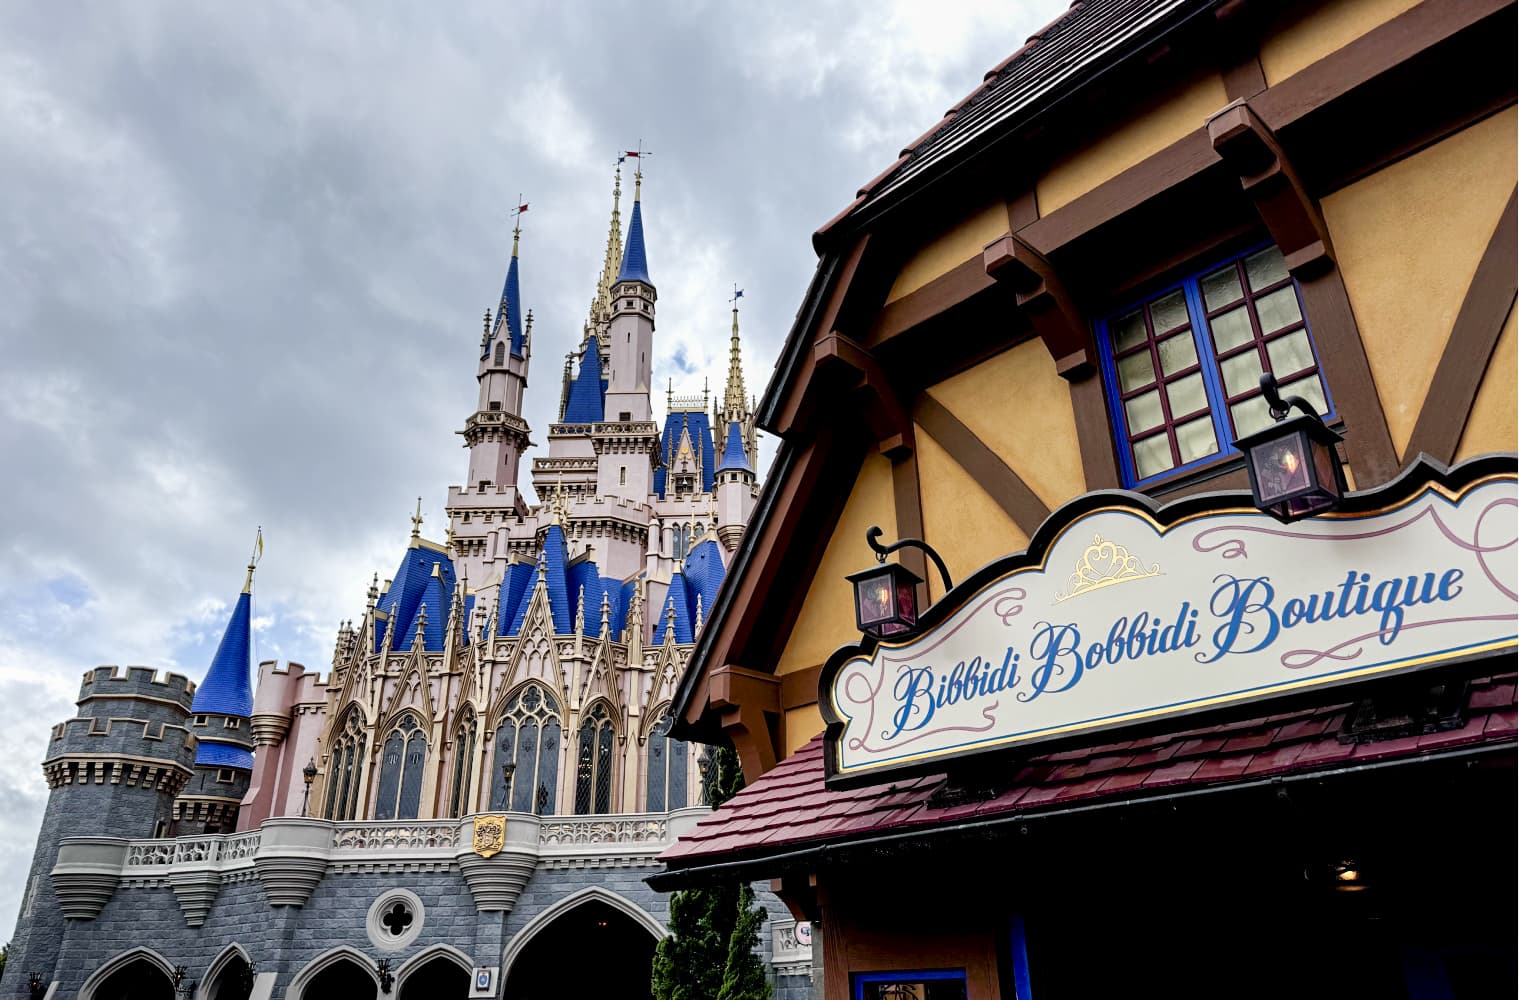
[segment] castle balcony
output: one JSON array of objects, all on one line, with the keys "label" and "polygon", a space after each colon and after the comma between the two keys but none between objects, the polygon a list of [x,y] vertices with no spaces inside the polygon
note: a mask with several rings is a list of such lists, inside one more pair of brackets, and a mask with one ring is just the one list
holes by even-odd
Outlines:
[{"label": "castle balcony", "polygon": [[[659,813],[547,816],[519,813],[475,814],[458,819],[336,822],[304,817],[272,817],[253,832],[137,840],[106,837],[80,837],[63,839],[51,879],[68,918],[94,920],[118,889],[173,888],[189,926],[201,926],[224,883],[259,879],[270,906],[302,906],[325,877],[391,871],[458,872],[468,885],[480,910],[508,910],[535,869],[638,866],[648,864],[711,811],[701,806]],[[476,822],[486,815],[505,817],[504,831],[499,825],[494,836],[476,835]]]}]

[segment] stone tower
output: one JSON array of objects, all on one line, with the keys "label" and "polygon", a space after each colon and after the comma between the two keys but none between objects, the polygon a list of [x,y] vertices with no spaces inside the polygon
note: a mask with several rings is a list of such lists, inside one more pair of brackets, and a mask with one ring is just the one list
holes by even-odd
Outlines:
[{"label": "stone tower", "polygon": [[[76,716],[54,727],[43,767],[50,792],[26,886],[20,918],[11,946],[0,996],[20,994],[28,972],[54,969],[68,918],[92,918],[112,893],[114,879],[102,881],[97,869],[124,860],[127,838],[164,837],[170,832],[174,802],[194,773],[194,745],[188,725],[196,685],[180,674],[161,675],[148,668],[102,666],[84,674]],[[66,837],[91,838],[60,857],[59,842]]]}]

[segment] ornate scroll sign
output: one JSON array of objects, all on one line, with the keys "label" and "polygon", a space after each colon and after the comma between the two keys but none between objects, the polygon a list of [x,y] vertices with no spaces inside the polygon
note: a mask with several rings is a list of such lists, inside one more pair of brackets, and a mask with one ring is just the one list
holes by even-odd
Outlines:
[{"label": "ornate scroll sign", "polygon": [[883,774],[936,771],[952,758],[1042,743],[1110,740],[1116,731],[1184,715],[1213,716],[1327,687],[1490,657],[1519,646],[1519,476],[1512,456],[1486,456],[1449,470],[1424,458],[1382,489],[1351,495],[1338,513],[1284,526],[1252,507],[1249,494],[1210,494],[1158,508],[1142,495],[1114,491],[1085,495],[1055,513],[1036,533],[1027,552],[996,561],[962,583],[923,616],[922,631],[911,640],[847,646],[834,654],[822,672],[820,702],[826,720],[828,782],[843,785],[879,780]]},{"label": "ornate scroll sign", "polygon": [[506,816],[498,814],[488,814],[475,817],[472,846],[473,852],[484,858],[489,858],[500,852],[504,848]]}]

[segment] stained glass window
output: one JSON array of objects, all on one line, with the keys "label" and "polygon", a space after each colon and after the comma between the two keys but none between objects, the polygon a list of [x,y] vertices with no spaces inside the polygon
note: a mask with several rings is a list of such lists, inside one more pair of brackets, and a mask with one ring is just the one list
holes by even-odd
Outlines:
[{"label": "stained glass window", "polygon": [[366,727],[361,714],[355,707],[349,711],[333,740],[328,760],[326,815],[331,820],[352,820],[356,815],[364,761]]},{"label": "stained glass window", "polygon": [[555,812],[560,749],[561,723],[557,700],[536,683],[529,683],[509,699],[496,732],[490,808],[551,815]]},{"label": "stained glass window", "polygon": [[376,798],[375,816],[376,820],[415,819],[419,814],[421,789],[427,755],[427,739],[414,716],[405,714],[384,741]]},{"label": "stained glass window", "polygon": [[688,803],[688,744],[684,741],[670,738],[669,733],[673,720],[666,714],[651,728],[647,746],[647,808],[651,813],[684,808]]},{"label": "stained glass window", "polygon": [[465,708],[454,739],[454,761],[450,816],[457,818],[470,811],[470,788],[472,776],[476,736],[475,716],[472,710]]},{"label": "stained glass window", "polygon": [[576,779],[575,810],[577,814],[610,813],[612,806],[612,783],[615,769],[614,762],[615,729],[605,704],[599,702],[585,715],[579,730]]}]

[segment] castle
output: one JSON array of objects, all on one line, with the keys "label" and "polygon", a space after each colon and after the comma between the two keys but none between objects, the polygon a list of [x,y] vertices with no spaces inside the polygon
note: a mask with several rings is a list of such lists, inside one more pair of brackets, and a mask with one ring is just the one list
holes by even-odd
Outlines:
[{"label": "castle", "polygon": [[[532,314],[522,311],[518,227],[499,307],[487,313],[477,361],[478,398],[461,431],[469,457],[465,482],[448,490],[445,540],[423,538],[419,503],[409,542],[391,579],[372,582],[363,616],[339,626],[330,672],[265,661],[255,691],[248,672],[253,565],[203,683],[142,668],[96,668],[85,675],[77,716],[55,727],[43,768],[51,791],[0,993],[56,998],[176,997],[539,996],[575,977],[572,992],[641,997],[669,903],[642,883],[658,854],[703,813],[699,755],[669,734],[668,704],[758,494],[753,406],[745,394],[735,296],[727,378],[720,398],[667,396],[663,425],[655,420],[651,387],[656,301],[644,239],[640,170],[624,238],[619,166],[604,261],[586,325],[563,367],[558,421],[547,428],[547,454],[532,460],[533,506],[518,483],[531,430],[521,414],[533,347]],[[779,998],[807,996],[811,958],[777,899],[762,891],[772,921],[764,947]],[[564,959],[582,952],[595,958],[571,971]]]}]

